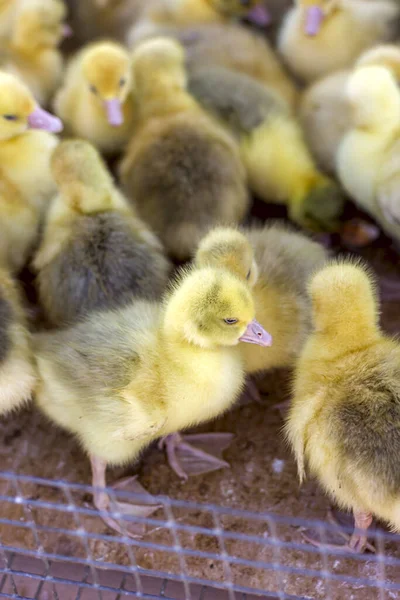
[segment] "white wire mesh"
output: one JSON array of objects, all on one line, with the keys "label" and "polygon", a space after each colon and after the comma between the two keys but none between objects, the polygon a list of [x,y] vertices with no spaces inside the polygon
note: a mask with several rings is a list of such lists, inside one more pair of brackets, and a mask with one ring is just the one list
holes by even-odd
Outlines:
[{"label": "white wire mesh", "polygon": [[[151,519],[110,514],[127,525],[132,521],[144,523],[148,532],[169,531],[171,541],[170,546],[148,535],[137,539],[91,531],[90,519],[100,519],[98,511],[81,500],[93,490],[88,486],[9,473],[0,473],[0,502],[3,507],[0,518],[0,598],[31,598],[39,600],[121,600],[128,598],[191,600],[252,600],[258,597],[285,600],[309,597],[330,600],[352,599],[359,600],[400,598],[400,559],[385,555],[385,544],[394,540],[394,536],[379,529],[370,534],[376,549],[376,554],[344,554],[341,550],[324,551],[307,543],[288,541],[285,532],[288,528],[318,528],[324,536],[337,529],[328,523],[279,516],[269,513],[262,514],[222,507],[175,500],[165,497],[156,498],[162,507]],[[166,572],[140,565],[136,555],[140,549],[153,553],[167,553],[176,560],[175,568]],[[98,553],[99,545],[118,544],[126,559],[122,564],[111,563]],[[218,575],[215,579],[193,575],[191,562],[195,559],[208,565],[213,564]],[[270,574],[270,589],[247,585],[249,571],[254,574],[261,572]],[[138,501],[140,497],[127,491],[108,489],[113,500]],[[208,518],[209,528],[191,524],[190,516],[193,511],[204,513]],[[301,588],[307,581],[315,591],[315,595],[292,594],[293,590]],[[236,524],[251,521],[256,534],[243,533]],[[305,553],[314,557],[313,567],[303,567],[301,557]],[[245,551],[249,544],[259,548],[259,559]],[[368,576],[357,576],[356,564],[365,565]],[[49,489],[59,492],[58,499],[44,499]],[[204,537],[214,541],[210,550],[203,550]],[[18,511],[12,519],[8,517],[7,505]],[[58,527],[58,515],[64,515],[65,526]],[[243,552],[238,552],[238,541],[242,544]],[[260,533],[266,525],[268,536]],[[82,548],[76,553],[77,540]],[[258,582],[255,574],[251,581]],[[342,569],[336,569],[339,561]]]}]

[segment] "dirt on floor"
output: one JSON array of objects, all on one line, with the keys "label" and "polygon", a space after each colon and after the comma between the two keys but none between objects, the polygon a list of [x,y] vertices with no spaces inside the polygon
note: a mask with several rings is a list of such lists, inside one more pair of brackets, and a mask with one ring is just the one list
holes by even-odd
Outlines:
[{"label": "dirt on floor", "polygon": [[[216,526],[210,511],[174,509],[174,517],[177,522],[210,529],[210,534],[178,532],[176,538],[164,527],[149,527],[142,542],[166,545],[171,550],[162,551],[149,547],[132,546],[129,553],[125,545],[112,540],[113,532],[97,517],[82,517],[80,524],[89,532],[111,535],[109,542],[103,539],[87,541],[67,532],[77,530],[76,518],[71,513],[2,501],[0,539],[3,546],[36,549],[41,546],[44,551],[78,559],[86,558],[88,554],[94,559],[110,565],[129,565],[133,555],[139,567],[178,574],[184,571],[194,577],[215,581],[231,579],[237,585],[272,592],[279,591],[305,598],[341,600],[366,600],[380,598],[400,598],[400,592],[388,589],[383,596],[365,584],[382,576],[382,564],[367,553],[361,560],[335,555],[326,557],[310,552],[298,527],[242,517],[222,516],[218,525],[231,534],[223,548],[211,530]],[[234,432],[236,438],[225,454],[231,468],[190,479],[187,483],[182,483],[168,467],[164,454],[154,446],[147,451],[138,465],[108,472],[110,484],[121,476],[137,473],[142,484],[150,493],[166,495],[174,499],[210,503],[230,508],[310,519],[326,519],[329,502],[318,486],[310,480],[300,488],[293,459],[282,437],[283,416],[276,406],[289,398],[290,372],[274,372],[265,376],[259,383],[263,393],[262,404],[240,405],[206,429],[210,431]],[[0,452],[2,471],[14,471],[19,474],[89,484],[91,479],[89,462],[74,439],[52,425],[31,407],[21,413],[0,421]],[[391,289],[399,276],[399,257],[386,239],[382,238],[361,252],[373,265],[387,288]],[[21,484],[19,488],[0,480],[0,494],[13,496],[19,495],[30,501],[66,502],[58,488]],[[389,333],[400,332],[400,305],[398,301],[390,301],[383,304],[382,324]],[[183,564],[173,547],[178,544],[185,549],[220,555],[223,551],[236,559],[229,565],[221,559],[187,556]],[[384,573],[387,584],[400,584],[400,568],[388,565]],[[385,544],[385,556],[400,560],[400,546],[394,538]],[[7,518],[23,524],[33,520],[39,527],[35,535],[26,528],[4,523]],[[268,542],[275,537],[284,542],[296,542],[299,546],[280,550]],[[76,492],[73,499],[78,506],[90,506],[90,495]],[[321,574],[321,570],[329,571],[335,578],[329,586]],[[40,526],[64,529],[63,533],[41,532]],[[347,585],[342,579],[359,578],[364,580]],[[234,539],[240,533],[250,536],[245,539]],[[301,575],[296,569],[305,569],[309,572]],[[277,565],[287,569],[281,572]]]}]

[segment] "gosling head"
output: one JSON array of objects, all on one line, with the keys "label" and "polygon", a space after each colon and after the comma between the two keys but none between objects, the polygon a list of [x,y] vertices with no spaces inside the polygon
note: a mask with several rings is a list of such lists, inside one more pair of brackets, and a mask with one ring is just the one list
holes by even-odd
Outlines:
[{"label": "gosling head", "polygon": [[314,323],[317,331],[330,332],[339,339],[339,335],[351,335],[356,331],[360,338],[369,330],[377,327],[379,313],[375,279],[374,275],[366,265],[360,260],[335,260],[316,273],[309,283],[309,292],[312,302]]},{"label": "gosling head", "polygon": [[104,210],[111,206],[111,196],[110,192],[113,185],[112,179],[103,160],[96,148],[84,140],[74,139],[61,142],[53,152],[51,166],[53,177],[64,198],[74,210],[87,214]]},{"label": "gosling head", "polygon": [[376,65],[370,65],[368,66],[361,66],[355,69],[349,78],[346,88],[346,97],[351,107],[353,122],[355,126],[363,128],[380,129],[387,127],[391,130],[397,127],[400,117],[400,94],[395,76],[387,67]]},{"label": "gosling head", "polygon": [[139,95],[149,90],[154,94],[166,83],[177,89],[186,89],[185,52],[181,44],[177,41],[171,38],[165,37],[159,37],[143,41],[134,51],[132,57],[132,68],[134,76],[134,82],[135,88]]},{"label": "gosling head", "polygon": [[103,107],[105,116],[109,124],[114,127],[119,127],[124,123],[123,105],[131,89],[131,83],[130,60],[128,52],[121,45],[111,42],[101,42],[92,45],[87,51],[83,61],[83,74],[87,86],[94,99]]},{"label": "gosling head", "polygon": [[298,4],[304,10],[304,33],[308,36],[313,37],[318,35],[325,20],[336,10],[338,2],[334,2],[331,0],[298,0]]},{"label": "gosling head", "polygon": [[0,71],[0,140],[7,140],[22,134],[29,128],[41,129],[58,134],[63,128],[61,120],[39,107],[33,97],[29,89],[16,77],[10,74]]},{"label": "gosling head", "polygon": [[253,249],[249,241],[245,235],[235,228],[221,227],[212,230],[208,235],[204,237],[200,244],[195,257],[196,264],[200,267],[214,267],[227,269],[252,287],[254,286],[258,278],[258,267],[255,261]]},{"label": "gosling head", "polygon": [[234,346],[242,342],[257,344],[264,347],[272,345],[272,338],[255,319],[255,311],[252,296],[248,286],[234,275],[223,269],[203,268],[185,272],[166,304],[165,327],[187,342],[205,348],[212,348],[224,346]]}]

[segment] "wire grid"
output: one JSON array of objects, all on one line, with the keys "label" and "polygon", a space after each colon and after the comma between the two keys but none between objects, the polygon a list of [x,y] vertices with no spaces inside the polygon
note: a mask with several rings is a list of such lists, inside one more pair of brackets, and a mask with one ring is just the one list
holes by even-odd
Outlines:
[{"label": "wire grid", "polygon": [[[117,501],[145,502],[146,497],[120,490],[108,489],[112,508],[109,514],[120,522],[126,532],[132,524],[144,526],[149,532],[169,531],[172,545],[137,537],[100,534],[92,531],[86,519],[100,519],[101,513],[79,500],[94,490],[89,486],[2,472],[0,476],[0,502],[10,504],[20,511],[17,519],[0,516],[0,531],[11,531],[11,537],[2,533],[0,541],[0,598],[33,598],[39,600],[121,600],[125,598],[205,600],[252,600],[258,597],[284,600],[321,597],[321,581],[325,600],[356,598],[355,591],[362,590],[361,599],[376,598],[380,600],[400,597],[400,558],[384,555],[385,544],[399,541],[392,535],[378,529],[370,535],[376,547],[376,554],[344,554],[339,550],[324,551],[305,542],[286,541],[281,527],[318,529],[323,540],[331,531],[337,533],[337,528],[327,523],[279,516],[269,513],[257,513],[158,497],[160,518],[145,518],[122,515],[117,510]],[[140,565],[136,557],[139,549],[154,552],[166,552],[177,559],[178,569],[174,572],[163,572]],[[219,562],[222,575],[218,581],[191,575],[190,563],[192,559]],[[94,543],[121,544],[127,559],[124,564],[111,564],[94,552]],[[268,573],[272,582],[271,589],[241,585],[242,568]],[[54,535],[79,541],[84,549],[78,556],[72,551],[59,551],[45,537]],[[316,596],[286,593],[288,576],[295,577],[300,584],[307,580],[315,583]],[[337,573],[334,566],[343,557],[350,563],[368,565],[370,577],[355,577],[353,568]],[[268,527],[268,535],[244,534],[232,525],[235,519],[251,521],[257,531],[262,523]],[[207,536],[215,541],[217,550],[205,551],[187,543],[188,536]],[[210,527],[193,526],[184,515],[186,511],[200,511],[209,517]],[[239,555],[231,550],[238,543],[260,547],[259,559]],[[314,568],[306,568],[293,559],[293,554],[298,557],[300,552],[310,554],[316,559]],[[59,492],[60,501],[42,500],[36,491],[50,488]],[[68,516],[70,527],[57,527],[57,517],[60,513]],[[13,543],[17,529],[25,532],[22,543]],[[269,555],[269,560],[264,560],[265,550]],[[40,521],[45,513],[45,525]],[[389,568],[392,575],[386,575]]]}]

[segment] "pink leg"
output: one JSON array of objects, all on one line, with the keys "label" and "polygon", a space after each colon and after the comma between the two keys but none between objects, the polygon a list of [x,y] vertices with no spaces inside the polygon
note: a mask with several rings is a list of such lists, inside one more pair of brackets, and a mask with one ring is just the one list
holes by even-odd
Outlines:
[{"label": "pink leg", "polygon": [[365,512],[354,512],[355,530],[351,536],[349,542],[349,547],[356,552],[363,553],[367,545],[367,532],[372,522],[372,514]]},{"label": "pink leg", "polygon": [[[354,531],[351,536],[343,530],[338,530],[336,534],[348,542],[346,544],[326,543],[304,534],[303,537],[310,543],[315,546],[325,550],[331,550],[348,552],[361,553],[366,549],[375,554],[375,548],[367,542],[367,537],[366,533],[372,522],[372,516],[370,513],[354,512],[355,529],[362,530],[360,531]],[[330,511],[327,519],[333,524],[336,525],[338,524]]]},{"label": "pink leg", "polygon": [[[229,467],[229,464],[221,458],[222,451],[228,447],[234,435],[227,433],[196,434],[181,436],[178,432],[160,440],[159,445],[160,449],[166,449],[169,464],[176,474],[183,480],[187,480],[189,475],[197,475],[217,470],[223,468]],[[213,454],[202,449],[201,446],[208,447]]]},{"label": "pink leg", "polygon": [[[113,510],[123,515],[128,515],[142,517],[147,517],[160,508],[150,494],[136,481],[136,477],[129,477],[113,485],[113,489],[117,489],[125,488],[133,493],[139,494],[147,496],[144,500],[144,504],[133,504],[115,501],[111,503],[109,495],[106,491],[99,489],[95,489],[93,493],[93,498],[94,506],[99,510],[103,512]],[[121,535],[127,535],[134,538],[142,535],[144,531],[144,527],[141,523],[137,524],[125,521],[125,526],[121,526],[115,519],[107,515],[102,515],[101,518],[109,527]],[[106,488],[106,462],[94,456],[91,456],[92,476],[92,484],[94,488]]]}]

